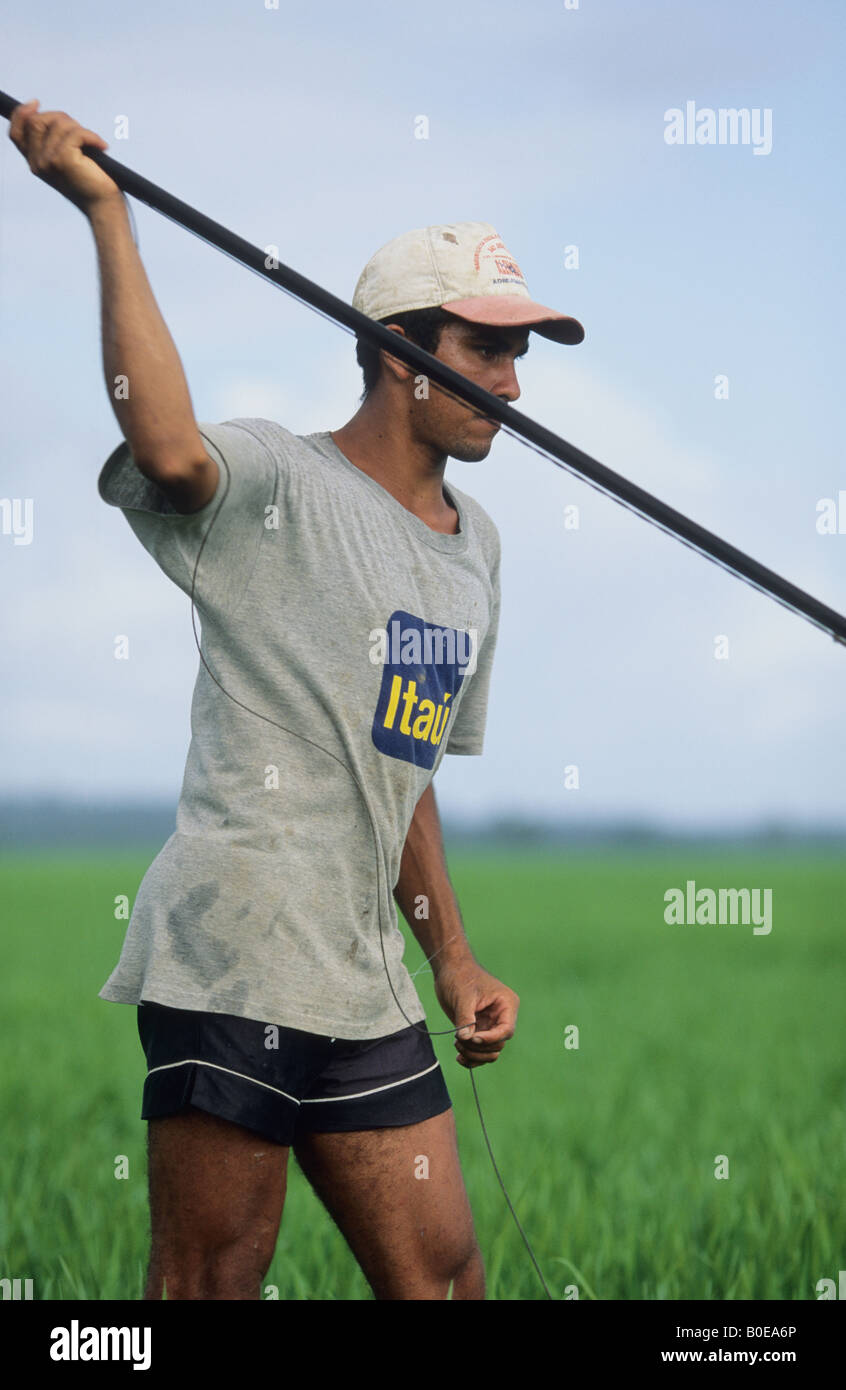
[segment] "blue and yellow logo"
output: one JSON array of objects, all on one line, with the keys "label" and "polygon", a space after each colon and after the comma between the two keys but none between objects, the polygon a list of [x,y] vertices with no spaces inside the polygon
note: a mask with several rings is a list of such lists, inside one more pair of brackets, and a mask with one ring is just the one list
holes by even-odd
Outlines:
[{"label": "blue and yellow logo", "polygon": [[372,728],[373,743],[380,752],[428,769],[433,766],[463,680],[475,666],[475,652],[472,634],[454,628],[434,627],[422,619],[398,609],[390,618],[386,629],[378,629],[371,633],[371,661],[383,663],[383,676]]}]

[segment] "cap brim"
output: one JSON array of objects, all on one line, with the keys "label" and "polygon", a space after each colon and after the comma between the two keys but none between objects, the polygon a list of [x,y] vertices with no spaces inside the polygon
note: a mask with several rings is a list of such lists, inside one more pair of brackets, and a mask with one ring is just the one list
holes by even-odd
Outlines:
[{"label": "cap brim", "polygon": [[441,306],[444,310],[467,321],[494,326],[511,327],[529,327],[543,336],[560,343],[574,345],[581,343],[585,336],[585,330],[579,321],[535,302],[523,296],[511,295],[490,295],[473,297],[447,302]]}]

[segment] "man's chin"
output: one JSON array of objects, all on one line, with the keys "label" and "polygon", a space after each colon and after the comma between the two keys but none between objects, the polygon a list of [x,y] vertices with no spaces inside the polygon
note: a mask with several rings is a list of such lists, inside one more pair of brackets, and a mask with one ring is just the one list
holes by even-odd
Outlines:
[{"label": "man's chin", "polygon": [[466,462],[476,462],[481,461],[487,457],[492,445],[493,437],[486,440],[472,441],[463,440],[455,443],[449,450],[449,456],[459,461]]}]

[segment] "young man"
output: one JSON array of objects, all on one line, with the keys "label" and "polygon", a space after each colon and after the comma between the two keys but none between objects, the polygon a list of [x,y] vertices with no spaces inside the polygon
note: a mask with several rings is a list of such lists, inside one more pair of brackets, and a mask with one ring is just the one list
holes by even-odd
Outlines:
[{"label": "young man", "polygon": [[[496,1061],[515,1028],[519,997],[477,963],[446,870],[432,781],[444,752],[480,755],[499,609],[499,538],[493,522],[473,499],[443,482],[446,459],[483,460],[498,428],[386,354],[358,344],[366,385],[361,409],[339,430],[299,437],[274,422],[253,419],[197,425],[180,362],[134,246],[121,191],[79,147],[106,143],[63,113],[43,113],[30,101],[12,116],[10,134],[36,174],[73,201],[90,220],[99,260],[105,378],[124,440],[101,471],[99,486],[169,577],[195,600],[203,628],[202,660],[193,697],[192,734],[175,831],[142,880],[120,960],[100,996],[135,1005],[148,1066],[142,1114],[148,1121],[152,1246],[145,1298],[258,1299],[282,1219],[290,1148],[347,1240],[377,1299],[424,1299],[483,1299],[484,1272],[458,1158],[450,1099],[403,956],[394,901],[431,961],[437,998],[456,1032],[457,1061],[466,1068]],[[582,341],[577,321],[532,302],[520,270],[488,223],[465,223],[410,232],[378,251],[360,277],[353,303],[509,403],[520,396],[513,361],[527,349],[529,327],[563,343]]]}]

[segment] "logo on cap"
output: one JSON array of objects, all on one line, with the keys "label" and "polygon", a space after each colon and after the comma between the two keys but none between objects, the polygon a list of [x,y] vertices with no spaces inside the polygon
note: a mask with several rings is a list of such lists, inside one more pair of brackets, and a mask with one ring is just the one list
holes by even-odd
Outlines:
[{"label": "logo on cap", "polygon": [[483,238],[476,247],[474,253],[474,268],[478,273],[481,268],[481,260],[492,261],[501,278],[494,283],[500,283],[504,280],[511,280],[524,286],[526,285],[525,279],[518,265],[499,236],[495,234]]}]

